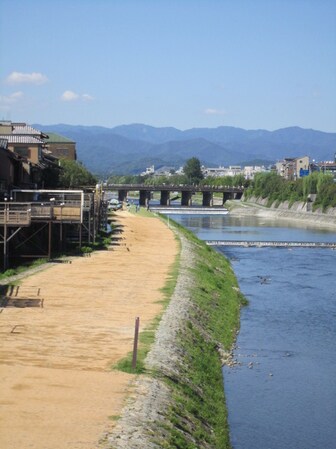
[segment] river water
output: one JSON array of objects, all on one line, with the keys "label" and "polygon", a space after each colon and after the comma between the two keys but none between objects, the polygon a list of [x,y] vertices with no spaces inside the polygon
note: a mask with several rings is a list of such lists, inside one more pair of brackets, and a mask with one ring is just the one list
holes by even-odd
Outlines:
[{"label": "river water", "polygon": [[[223,369],[232,445],[236,449],[336,449],[336,252],[330,249],[217,247],[230,259],[242,291],[249,301],[249,306],[242,308],[240,329],[234,354],[237,365],[232,368],[227,367]],[[335,231],[321,230],[307,227],[300,228],[290,223],[253,218],[236,218],[229,216],[174,216],[174,219],[193,231],[200,238],[206,240],[227,240],[303,241],[336,242]]]}]

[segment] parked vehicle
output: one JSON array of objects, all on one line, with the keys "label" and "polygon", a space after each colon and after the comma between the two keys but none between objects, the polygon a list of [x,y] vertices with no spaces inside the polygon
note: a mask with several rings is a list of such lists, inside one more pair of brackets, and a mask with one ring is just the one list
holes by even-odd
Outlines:
[{"label": "parked vehicle", "polygon": [[118,199],[111,199],[108,204],[108,210],[112,210],[114,211],[118,210],[122,208],[122,203],[117,200]]}]

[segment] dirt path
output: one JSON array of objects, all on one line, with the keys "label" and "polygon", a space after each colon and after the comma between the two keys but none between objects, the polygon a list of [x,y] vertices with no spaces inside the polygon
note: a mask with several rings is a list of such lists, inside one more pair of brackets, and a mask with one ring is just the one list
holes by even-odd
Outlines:
[{"label": "dirt path", "polygon": [[58,264],[22,280],[20,290],[28,292],[41,288],[40,296],[44,298],[44,307],[5,308],[0,315],[0,333],[1,337],[0,356],[0,449],[95,449],[102,433],[114,425],[114,417],[119,415],[126,396],[132,389],[130,383],[132,376],[110,370],[111,365],[124,356],[132,349],[135,316],[140,316],[141,328],[145,327],[162,308],[157,302],[162,298],[160,291],[177,252],[177,244],[172,233],[161,221],[121,212],[117,216],[122,229],[120,245],[112,251],[95,252],[91,257],[75,258],[71,264]]}]

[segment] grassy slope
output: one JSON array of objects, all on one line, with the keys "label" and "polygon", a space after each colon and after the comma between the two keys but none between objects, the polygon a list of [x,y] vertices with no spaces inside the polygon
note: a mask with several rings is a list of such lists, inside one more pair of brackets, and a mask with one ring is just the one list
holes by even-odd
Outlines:
[{"label": "grassy slope", "polygon": [[220,358],[218,348],[229,350],[234,342],[239,325],[239,313],[241,305],[245,303],[244,297],[240,294],[235,276],[229,263],[225,258],[199,240],[191,233],[180,227],[180,232],[184,233],[193,244],[196,252],[196,264],[191,273],[195,281],[191,294],[194,304],[190,320],[185,324],[185,328],[181,331],[180,340],[181,349],[184,354],[184,359],[179,368],[178,378],[167,380],[173,391],[174,400],[168,417],[167,432],[167,441],[160,441],[160,447],[167,448],[192,449],[207,448],[222,449],[230,447],[228,426]]},{"label": "grassy slope", "polygon": [[[239,291],[236,278],[228,260],[194,236],[191,232],[170,220],[171,225],[175,226],[192,244],[196,262],[190,273],[194,281],[192,290],[189,294],[193,304],[189,319],[180,331],[178,352],[184,354],[176,375],[168,377],[159,372],[146,374],[156,376],[169,385],[172,392],[172,399],[170,408],[162,423],[157,423],[158,431],[153,439],[158,447],[168,449],[199,449],[203,448],[224,449],[230,448],[228,423],[219,350],[231,351],[239,325],[240,308],[246,301]],[[139,360],[136,373],[145,373],[144,359],[154,339],[155,330],[160,320],[159,316],[150,328],[145,330],[140,336],[139,351]],[[166,288],[166,304],[172,294],[177,279],[179,258],[172,269]],[[128,358],[121,361],[116,368],[131,372],[131,353]]]}]

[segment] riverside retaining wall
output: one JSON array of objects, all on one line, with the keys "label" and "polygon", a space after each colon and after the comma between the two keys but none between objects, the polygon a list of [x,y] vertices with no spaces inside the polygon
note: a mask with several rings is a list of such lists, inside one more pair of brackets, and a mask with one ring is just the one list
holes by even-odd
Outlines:
[{"label": "riverside retaining wall", "polygon": [[[267,207],[268,198],[263,198],[251,197],[246,200],[242,197],[242,201],[249,206],[262,206],[262,208],[254,209],[254,214],[270,218],[273,217],[290,219],[295,220],[300,220],[305,222],[322,226],[336,226],[336,208],[329,208],[325,213],[320,209],[312,210],[312,203],[300,202],[294,202],[291,206],[288,201],[286,201],[279,204],[275,201],[271,207]],[[236,212],[232,211],[233,215]]]}]

